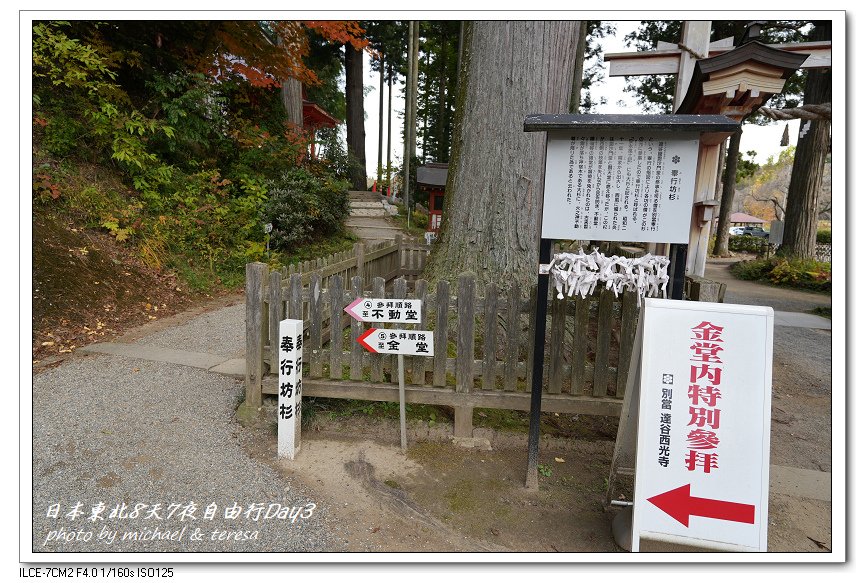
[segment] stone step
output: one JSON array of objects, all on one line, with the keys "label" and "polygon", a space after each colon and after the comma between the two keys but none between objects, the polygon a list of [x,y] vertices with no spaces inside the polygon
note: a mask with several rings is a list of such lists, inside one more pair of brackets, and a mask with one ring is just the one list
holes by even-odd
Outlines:
[{"label": "stone step", "polygon": [[350,207],[353,209],[357,208],[370,209],[374,208],[379,209],[383,209],[384,205],[380,202],[366,201],[350,201]]},{"label": "stone step", "polygon": [[356,209],[352,208],[350,214],[351,217],[383,217],[388,215],[383,208],[376,209],[362,208]]}]

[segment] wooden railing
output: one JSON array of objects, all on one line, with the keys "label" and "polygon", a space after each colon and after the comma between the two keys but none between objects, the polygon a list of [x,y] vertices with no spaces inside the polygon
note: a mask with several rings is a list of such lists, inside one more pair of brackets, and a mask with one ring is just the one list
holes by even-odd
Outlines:
[{"label": "wooden railing", "polygon": [[[396,357],[367,353],[356,340],[368,325],[350,319],[342,310],[357,297],[415,298],[424,300],[418,329],[433,330],[435,353],[433,357],[406,357],[407,401],[450,406],[457,410],[457,435],[471,433],[471,412],[474,407],[528,410],[533,358],[535,287],[525,292],[515,285],[501,293],[493,284],[479,290],[474,276],[461,275],[454,290],[447,281],[441,281],[431,290],[425,280],[408,281],[400,276],[387,287],[386,274],[413,275],[421,273],[426,256],[426,246],[399,242],[364,252],[365,264],[359,263],[359,256],[337,259],[309,273],[301,270],[271,271],[261,263],[247,265],[247,402],[257,406],[263,394],[276,394],[275,370],[278,322],[285,318],[305,320],[305,348],[304,395],[388,401],[397,401]],[[636,330],[637,312],[636,294],[629,292],[618,298],[609,290],[600,290],[585,299],[575,298],[556,299],[554,289],[549,296],[543,411],[618,416]],[[374,274],[368,287],[358,272]]]}]

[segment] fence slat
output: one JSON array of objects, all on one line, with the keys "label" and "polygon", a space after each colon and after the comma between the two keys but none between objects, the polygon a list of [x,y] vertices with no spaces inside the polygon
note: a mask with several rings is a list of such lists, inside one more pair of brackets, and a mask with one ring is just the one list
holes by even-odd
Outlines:
[{"label": "fence slat", "polygon": [[446,382],[446,368],[448,352],[448,320],[450,299],[449,284],[446,280],[440,280],[437,285],[436,294],[436,319],[434,335],[433,380],[433,385],[441,387],[445,386]]},{"label": "fence slat", "polygon": [[[378,354],[371,354],[371,378],[373,382],[382,382],[384,377],[383,375],[384,355]],[[385,283],[383,278],[379,277],[375,277],[373,280],[373,285],[372,296],[378,298],[383,298],[385,291]]]},{"label": "fence slat", "polygon": [[275,371],[278,365],[279,353],[279,323],[283,318],[283,308],[284,304],[281,298],[281,288],[282,278],[279,270],[270,271],[268,289],[268,334],[270,349],[269,361],[271,371]]},{"label": "fence slat", "polygon": [[627,291],[623,294],[622,301],[622,312],[620,336],[619,356],[616,389],[616,396],[620,398],[624,396],[635,338],[638,311],[637,306],[637,292]]},{"label": "fence slat", "polygon": [[338,379],[342,378],[343,345],[342,318],[344,305],[343,302],[343,283],[341,275],[336,275],[331,278],[329,291],[330,307],[330,379]]},{"label": "fence slat", "polygon": [[495,283],[491,282],[486,286],[485,295],[485,309],[483,355],[482,389],[487,390],[495,390],[496,386],[495,370],[496,364],[496,351],[497,343],[496,341],[498,312],[497,314],[498,291]]},{"label": "fence slat", "polygon": [[289,302],[287,308],[287,317],[293,319],[303,319],[303,309],[302,290],[301,275],[298,273],[293,273],[289,279]]},{"label": "fence slat", "polygon": [[526,343],[527,349],[527,353],[525,367],[526,373],[525,377],[526,381],[526,390],[531,392],[532,388],[531,386],[532,380],[535,344],[534,340],[535,334],[535,316],[538,298],[537,295],[537,284],[534,284],[531,289],[530,294],[528,315],[529,313],[529,329]]},{"label": "fence slat", "polygon": [[474,330],[475,326],[474,316],[475,282],[474,276],[470,274],[461,274],[458,279],[458,321],[456,367],[456,392],[467,393],[473,390],[474,339]]},{"label": "fence slat", "polygon": [[576,294],[575,319],[572,358],[571,381],[571,395],[580,395],[584,394],[585,373],[587,350],[588,321],[590,297],[583,298]]},{"label": "fence slat", "polygon": [[[353,380],[362,380],[362,370],[363,354],[365,350],[356,339],[363,333],[363,323],[351,317],[351,336],[352,338],[350,364],[350,378]],[[363,293],[361,277],[357,276],[352,278],[352,296],[356,298],[361,297]]]},{"label": "fence slat", "polygon": [[612,291],[603,288],[600,294],[598,313],[598,330],[595,356],[593,396],[598,397],[606,396],[608,380],[608,366],[613,316],[613,305],[614,295]]},{"label": "fence slat", "polygon": [[310,376],[313,378],[321,378],[323,372],[323,368],[321,355],[322,341],[322,324],[323,316],[322,303],[323,301],[321,283],[321,275],[317,272],[312,272],[310,279],[310,291],[309,312],[310,323],[309,327],[310,333],[309,345],[311,349],[310,354]]},{"label": "fence slat", "polygon": [[551,307],[551,317],[549,346],[550,354],[548,392],[552,394],[560,394],[562,390],[564,365],[565,317],[565,311],[568,304],[568,298],[559,300],[554,287],[550,285],[552,294]]},{"label": "fence slat", "polygon": [[[427,287],[427,282],[422,279],[415,281],[414,298],[421,300],[421,310],[419,317],[418,329],[425,330],[426,326],[428,310],[426,293]],[[419,356],[414,358],[412,369],[412,384],[419,385],[425,384],[425,373],[428,357]]]},{"label": "fence slat", "polygon": [[509,291],[506,321],[507,333],[507,345],[505,359],[504,390],[509,391],[515,391],[517,388],[517,364],[519,360],[520,338],[520,314],[521,292],[518,284],[513,282]]}]

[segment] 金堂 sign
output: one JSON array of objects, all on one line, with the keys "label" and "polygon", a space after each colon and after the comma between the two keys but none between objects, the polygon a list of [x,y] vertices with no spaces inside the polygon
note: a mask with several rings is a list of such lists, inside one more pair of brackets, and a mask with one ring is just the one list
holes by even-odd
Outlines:
[{"label": "\u91d1\u5802 sign", "polygon": [[722,550],[766,551],[767,525],[773,322],[773,309],[765,307],[666,300],[646,298],[641,333],[642,357],[639,384],[639,418],[632,540],[632,550],[638,551],[641,538]]}]

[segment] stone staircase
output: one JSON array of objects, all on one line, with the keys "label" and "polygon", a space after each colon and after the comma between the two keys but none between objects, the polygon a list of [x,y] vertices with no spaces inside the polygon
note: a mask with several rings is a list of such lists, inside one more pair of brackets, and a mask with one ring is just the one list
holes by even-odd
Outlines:
[{"label": "stone staircase", "polygon": [[362,191],[349,191],[350,215],[346,222],[346,227],[365,243],[372,244],[384,241],[392,242],[397,234],[403,231],[399,228],[394,226],[388,219],[388,213],[383,202],[383,197],[378,193]]}]

